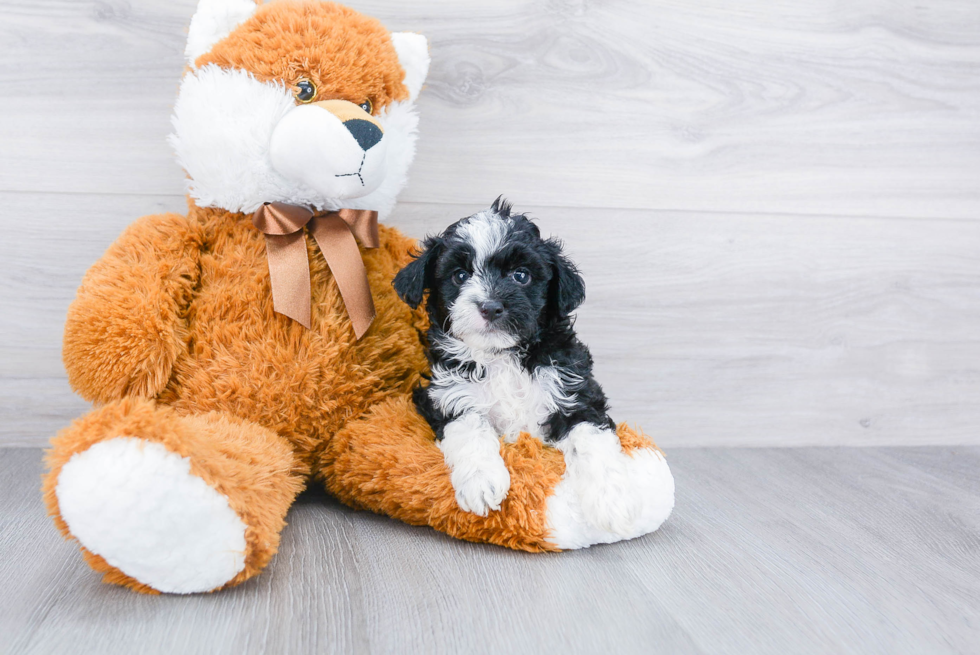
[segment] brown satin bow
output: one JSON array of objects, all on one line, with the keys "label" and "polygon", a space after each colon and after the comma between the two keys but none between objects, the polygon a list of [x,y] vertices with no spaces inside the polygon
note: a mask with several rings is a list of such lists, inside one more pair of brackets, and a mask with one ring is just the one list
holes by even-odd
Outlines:
[{"label": "brown satin bow", "polygon": [[311,284],[304,226],[312,233],[336,281],[358,340],[367,331],[376,314],[365,268],[355,238],[366,248],[379,248],[377,211],[345,209],[319,214],[304,206],[274,202],[263,205],[253,215],[253,223],[265,236],[275,311],[294,319],[309,329],[311,325]]}]

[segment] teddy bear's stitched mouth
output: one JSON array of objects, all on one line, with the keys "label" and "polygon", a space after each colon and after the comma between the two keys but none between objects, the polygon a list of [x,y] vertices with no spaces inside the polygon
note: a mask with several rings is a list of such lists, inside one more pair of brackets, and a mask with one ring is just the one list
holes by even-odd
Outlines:
[{"label": "teddy bear's stitched mouth", "polygon": [[366,151],[362,156],[362,159],[358,169],[355,173],[339,174],[335,175],[335,177],[340,177],[357,176],[362,186],[366,186],[365,185],[363,178],[361,174],[366,157]]}]

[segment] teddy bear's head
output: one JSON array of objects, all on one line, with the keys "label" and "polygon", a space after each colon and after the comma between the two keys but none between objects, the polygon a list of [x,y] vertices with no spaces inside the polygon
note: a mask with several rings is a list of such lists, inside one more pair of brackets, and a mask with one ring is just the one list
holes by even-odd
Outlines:
[{"label": "teddy bear's head", "polygon": [[338,4],[316,0],[274,0],[261,5],[251,0],[201,0],[191,22],[185,51],[188,63],[174,111],[171,144],[188,176],[189,193],[199,206],[217,207],[236,212],[253,212],[266,201],[315,206],[318,210],[365,209],[388,213],[407,178],[407,169],[414,155],[418,119],[413,107],[429,66],[426,38],[414,33],[389,33],[379,22]]}]

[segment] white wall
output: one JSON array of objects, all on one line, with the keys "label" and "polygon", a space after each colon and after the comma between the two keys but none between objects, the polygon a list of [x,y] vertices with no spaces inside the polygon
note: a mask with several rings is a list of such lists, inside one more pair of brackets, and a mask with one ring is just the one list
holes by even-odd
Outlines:
[{"label": "white wall", "polygon": [[[459,2],[351,2],[393,28],[420,31],[430,37],[433,68],[421,100],[422,138],[411,182],[390,222],[418,236],[486,205],[501,192],[539,218],[544,230],[561,235],[585,271],[591,294],[578,322],[620,419],[640,424],[666,447],[703,445],[898,444],[980,443],[980,4],[970,0],[937,1],[916,6],[896,0],[852,2]],[[0,444],[39,445],[86,407],[69,391],[59,359],[63,315],[82,274],[127,223],[143,214],[183,208],[182,175],[164,141],[182,64],[183,37],[194,6],[189,0],[74,1],[7,0],[0,34]]]}]

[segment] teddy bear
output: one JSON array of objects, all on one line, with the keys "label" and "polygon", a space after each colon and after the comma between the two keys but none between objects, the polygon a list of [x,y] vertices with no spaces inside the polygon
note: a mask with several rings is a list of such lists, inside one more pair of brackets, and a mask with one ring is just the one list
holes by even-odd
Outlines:
[{"label": "teddy bear", "polygon": [[500,447],[512,481],[500,510],[481,516],[459,509],[446,465],[429,426],[416,412],[410,396],[426,372],[425,313],[400,302],[391,284],[396,273],[411,260],[417,242],[378,222],[391,212],[414,155],[418,119],[415,106],[430,64],[427,41],[416,33],[390,33],[377,21],[338,4],[316,0],[201,0],[190,24],[170,143],[187,175],[188,213],[145,216],[133,223],[86,273],[66,318],[62,357],[73,389],[96,406],[52,439],[43,480],[44,499],[59,531],[79,542],[83,557],[106,581],[146,593],[204,593],[239,584],[261,572],[275,554],[290,505],[307,485],[321,485],[345,504],[445,532],[453,537],[534,552],[579,548],[656,531],[673,508],[673,481],[662,452],[644,435],[621,424],[617,432],[642,509],[627,532],[611,533],[584,520],[574,489],[589,482],[569,478],[560,452],[526,435]]}]

